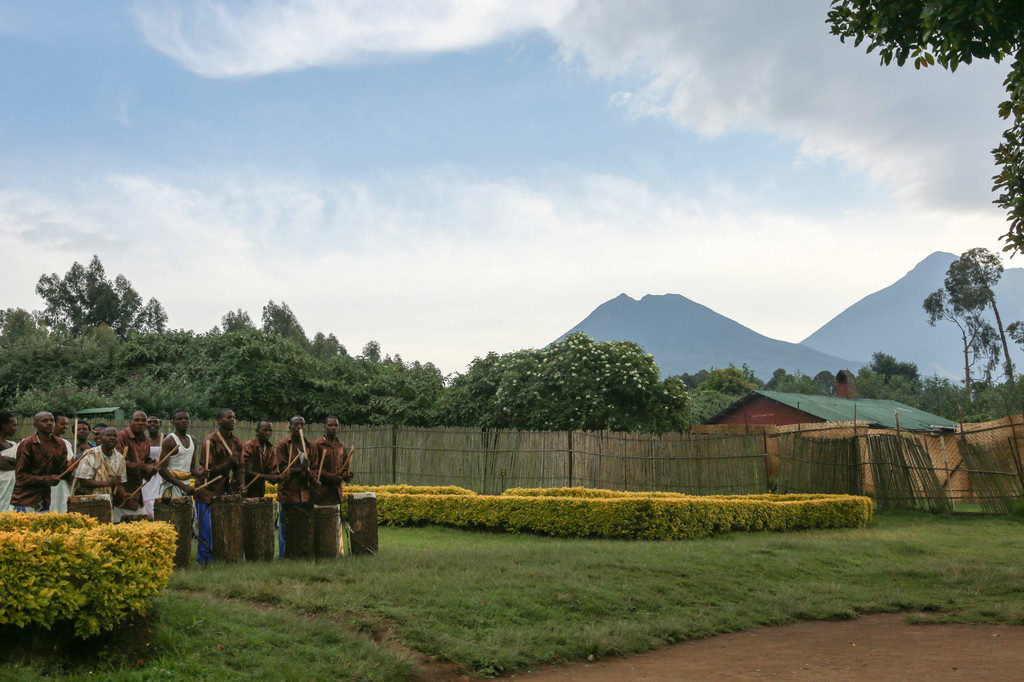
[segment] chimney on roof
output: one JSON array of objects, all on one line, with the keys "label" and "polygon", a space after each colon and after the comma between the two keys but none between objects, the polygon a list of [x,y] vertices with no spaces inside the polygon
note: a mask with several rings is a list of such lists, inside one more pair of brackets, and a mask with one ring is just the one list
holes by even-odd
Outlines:
[{"label": "chimney on roof", "polygon": [[836,375],[835,384],[837,397],[848,399],[856,399],[857,397],[855,378],[854,374],[850,370],[842,369]]}]

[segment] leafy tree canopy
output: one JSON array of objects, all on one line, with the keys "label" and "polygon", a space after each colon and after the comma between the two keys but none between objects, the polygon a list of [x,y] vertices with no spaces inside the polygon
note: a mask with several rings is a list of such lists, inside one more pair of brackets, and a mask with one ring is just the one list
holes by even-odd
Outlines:
[{"label": "leafy tree canopy", "polygon": [[131,332],[163,332],[168,318],[162,305],[153,297],[144,306],[141,297],[123,275],[118,275],[113,282],[106,278],[104,269],[98,257],[94,255],[87,268],[76,262],[62,278],[57,273],[40,276],[35,292],[47,303],[41,318],[52,327],[66,330],[76,337],[99,325],[106,324],[120,337],[124,338]]},{"label": "leafy tree canopy", "polygon": [[999,105],[999,115],[1011,123],[1003,135],[1003,141],[993,152],[999,172],[994,178],[994,189],[1000,193],[994,203],[1007,211],[1010,226],[1003,238],[1006,251],[1024,251],[1024,107],[1024,9],[1018,0],[987,0],[981,3],[958,0],[833,0],[827,17],[831,32],[842,40],[852,39],[856,46],[867,40],[867,52],[877,50],[882,64],[895,63],[902,67],[909,59],[917,69],[937,64],[954,72],[960,64],[970,64],[974,59],[1013,60],[1004,84],[1008,99]]}]

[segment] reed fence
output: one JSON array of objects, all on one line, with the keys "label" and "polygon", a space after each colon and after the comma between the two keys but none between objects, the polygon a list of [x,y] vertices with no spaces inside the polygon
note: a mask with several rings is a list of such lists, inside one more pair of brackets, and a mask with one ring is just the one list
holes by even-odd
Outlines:
[{"label": "reed fence", "polygon": [[937,511],[952,511],[953,503],[940,482],[930,457],[919,439],[895,435],[874,435],[867,438],[871,474],[873,479],[875,504],[880,509],[921,509]]},{"label": "reed fence", "polygon": [[[699,495],[720,494],[754,494],[768,492],[768,483],[762,437],[749,435],[651,434],[601,432],[544,432],[437,427],[427,428],[376,426],[343,426],[338,437],[354,449],[352,464],[354,480],[361,484],[455,485],[486,494],[497,494],[514,487],[584,487],[634,491],[668,491]],[[256,423],[237,422],[234,433],[244,441],[255,436]],[[193,421],[189,431],[201,437],[216,429],[215,421]],[[305,435],[311,441],[323,435],[323,425],[308,424]],[[274,423],[274,442],[288,435],[287,423]],[[21,423],[19,438],[31,433],[31,424]],[[128,425],[124,421],[106,422],[120,429]]]},{"label": "reed fence", "polygon": [[859,441],[855,438],[809,438],[796,433],[788,433],[781,436],[779,443],[779,458],[778,491],[782,493],[824,493],[862,495],[864,488]]}]

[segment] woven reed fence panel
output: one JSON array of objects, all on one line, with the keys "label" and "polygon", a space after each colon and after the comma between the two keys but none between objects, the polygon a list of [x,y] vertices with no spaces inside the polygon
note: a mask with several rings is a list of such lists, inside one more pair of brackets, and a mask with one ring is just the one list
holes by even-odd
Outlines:
[{"label": "woven reed fence panel", "polygon": [[867,437],[870,466],[874,487],[874,500],[879,509],[922,509],[944,511],[952,511],[952,502],[939,480],[929,454],[921,442],[915,438],[890,435],[875,435]]},{"label": "woven reed fence panel", "polygon": [[672,491],[698,495],[719,494],[752,494],[767,492],[767,475],[764,463],[763,438],[758,435],[711,436],[679,434],[652,435],[647,434],[599,432],[573,432],[573,485],[594,488],[639,491]]},{"label": "woven reed fence panel", "polygon": [[857,438],[811,438],[792,433],[781,434],[779,441],[779,466],[778,489],[779,493],[825,493],[863,495],[863,479],[859,444]]},{"label": "woven reed fence panel", "polygon": [[964,442],[960,443],[959,451],[965,468],[971,479],[974,492],[974,499],[981,504],[983,512],[1009,514],[1022,495],[1022,487],[1014,456],[1007,448],[1002,450],[987,444]]},{"label": "woven reed fence panel", "polygon": [[[352,465],[354,482],[364,485],[400,484],[421,485],[455,485],[492,495],[512,487],[548,487],[579,486],[638,491],[670,491],[694,494],[751,494],[768,492],[763,434],[667,434],[661,435],[602,432],[528,432],[466,428],[424,428],[381,426],[342,426],[337,436],[354,450]],[[216,429],[216,421],[195,420],[188,431],[200,440]],[[234,433],[245,442],[255,436],[256,422],[237,422]],[[274,423],[272,440],[275,444],[289,435],[288,423]],[[323,436],[323,424],[307,423],[304,435],[311,441]],[[31,424],[21,422],[21,438],[31,433]],[[127,426],[127,422],[107,422],[120,429]],[[170,423],[164,419],[162,433],[170,432]]]}]

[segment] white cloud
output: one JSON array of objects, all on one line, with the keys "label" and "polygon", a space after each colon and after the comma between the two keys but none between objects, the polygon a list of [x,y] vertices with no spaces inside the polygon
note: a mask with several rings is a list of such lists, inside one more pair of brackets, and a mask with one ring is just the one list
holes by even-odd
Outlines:
[{"label": "white cloud", "polygon": [[992,201],[990,177],[995,173],[989,151],[998,144],[1004,124],[996,115],[1005,67],[985,62],[951,73],[935,68],[920,71],[880,66],[876,56],[832,37],[826,24],[827,0],[677,2],[670,0],[505,1],[443,0],[436,2],[309,0],[283,3],[257,0],[240,5],[198,0],[184,5],[137,3],[135,15],[149,43],[193,71],[210,76],[235,76],[350,62],[372,55],[422,54],[480,46],[527,29],[546,30],[569,61],[580,60],[594,77],[611,79],[620,90],[610,100],[631,116],[659,116],[711,138],[738,132],[766,133],[799,143],[802,155],[810,159],[838,157],[900,199],[922,208],[935,204],[969,207]]},{"label": "white cloud", "polygon": [[992,201],[990,177],[995,173],[989,151],[997,144],[1004,125],[996,114],[1006,67],[983,62],[951,74],[938,68],[922,70],[880,66],[877,57],[831,36],[825,22],[828,2],[799,0],[772,3],[737,0],[683,3],[643,0],[629,3],[596,0],[582,4],[553,30],[567,58],[581,57],[593,75],[636,86],[612,98],[632,116],[661,116],[711,138],[737,132],[766,132],[800,143],[802,153],[811,158],[839,157],[855,169],[862,170],[897,196],[923,207],[935,203],[969,206]]},{"label": "white cloud", "polygon": [[135,2],[135,17],[148,43],[194,72],[212,77],[255,75],[327,64],[340,64],[378,55],[434,53],[477,47],[520,31],[551,27],[573,5],[575,0],[439,0],[424,3],[417,0],[251,0],[243,4],[198,0],[184,4],[173,2]]},{"label": "white cloud", "polygon": [[975,214],[936,210],[927,214],[848,214],[824,220],[765,208],[756,200],[712,192],[664,193],[624,177],[579,175],[542,187],[519,178],[482,178],[441,173],[364,182],[333,182],[264,178],[180,184],[147,176],[112,176],[55,193],[20,189],[0,190],[0,236],[6,252],[27,255],[7,261],[0,275],[6,306],[40,307],[31,285],[45,272],[62,272],[98,253],[109,274],[125,273],[144,297],[157,297],[167,308],[172,326],[209,330],[226,311],[244,307],[257,320],[266,300],[287,301],[308,331],[333,332],[354,353],[372,338],[407,360],[434,361],[446,371],[461,371],[475,355],[543,345],[573,326],[599,304],[624,292],[636,298],[649,293],[681,293],[769,336],[796,342],[862,296],[892,283],[934,249],[958,252],[978,244],[977,234],[994,234],[1001,218],[990,210]]}]

